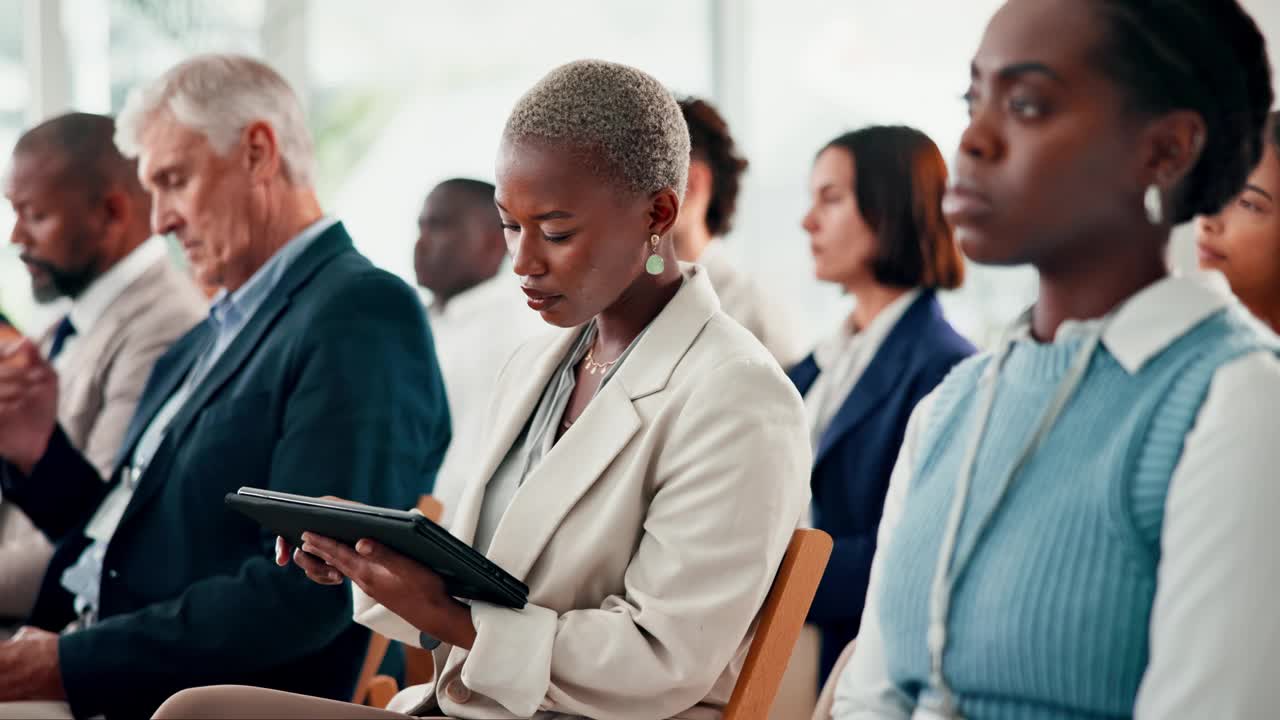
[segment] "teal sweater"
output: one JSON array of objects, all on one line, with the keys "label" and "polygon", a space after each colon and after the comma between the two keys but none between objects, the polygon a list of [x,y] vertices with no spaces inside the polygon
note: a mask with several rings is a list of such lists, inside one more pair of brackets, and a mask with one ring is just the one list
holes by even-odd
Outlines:
[{"label": "teal sweater", "polygon": [[[1130,375],[1102,345],[1094,352],[1086,377],[1039,450],[1015,480],[953,589],[944,672],[966,718],[1097,718],[1130,716],[1148,658],[1148,625],[1155,591],[1165,497],[1185,442],[1218,367],[1264,347],[1264,340],[1233,310],[1214,313]],[[880,603],[880,618],[889,674],[896,686],[913,699],[928,686],[929,658],[926,639],[932,578],[956,480],[977,414],[978,380],[991,358],[988,354],[960,364],[939,388],[922,437],[903,516],[889,545]],[[1078,338],[1051,344],[1019,342],[1008,357],[973,474],[973,483],[956,547],[962,550],[975,541],[976,523],[992,504],[998,483],[1036,427],[1083,340]]]}]

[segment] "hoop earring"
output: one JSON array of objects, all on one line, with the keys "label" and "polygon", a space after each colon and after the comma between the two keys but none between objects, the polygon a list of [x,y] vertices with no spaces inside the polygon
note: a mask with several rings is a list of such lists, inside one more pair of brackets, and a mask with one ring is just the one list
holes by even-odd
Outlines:
[{"label": "hoop earring", "polygon": [[649,241],[651,253],[645,264],[645,268],[647,273],[654,276],[661,275],[665,269],[665,262],[662,256],[658,254],[657,250],[661,239],[659,235],[652,234]]},{"label": "hoop earring", "polygon": [[1153,183],[1147,187],[1143,199],[1144,208],[1148,221],[1153,225],[1159,225],[1163,224],[1165,217],[1164,202],[1161,190],[1157,184]]}]

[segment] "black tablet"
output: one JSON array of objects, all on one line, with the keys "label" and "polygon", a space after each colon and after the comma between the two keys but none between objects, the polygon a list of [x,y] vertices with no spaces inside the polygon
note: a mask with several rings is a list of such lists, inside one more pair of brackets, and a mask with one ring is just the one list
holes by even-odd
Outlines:
[{"label": "black tablet", "polygon": [[450,594],[459,598],[479,600],[518,609],[527,603],[528,587],[435,523],[417,513],[296,495],[243,486],[237,493],[227,493],[225,500],[230,507],[249,517],[268,530],[299,546],[302,533],[307,531],[351,545],[363,538],[375,540],[429,567],[443,578]]}]

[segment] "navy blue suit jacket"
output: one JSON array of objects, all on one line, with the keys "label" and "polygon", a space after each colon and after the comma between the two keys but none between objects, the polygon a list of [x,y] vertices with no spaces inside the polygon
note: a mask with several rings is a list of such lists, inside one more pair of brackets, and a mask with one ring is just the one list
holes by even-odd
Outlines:
[{"label": "navy blue suit jacket", "polygon": [[[110,719],[149,717],[162,701],[179,689],[210,684],[246,684],[349,700],[369,636],[353,622],[349,587],[312,584],[297,568],[274,565],[274,537],[224,505],[224,495],[246,485],[308,495],[333,495],[382,506],[410,507],[429,490],[451,434],[446,400],[424,311],[413,289],[359,255],[342,225],[334,225],[302,253],[179,412],[140,482],[106,551],[97,624],[59,638],[60,669],[72,711],[79,718],[103,713]],[[61,576],[87,546],[84,529],[147,426],[202,354],[212,332],[207,322],[195,327],[156,362],[110,477],[106,483],[58,430],[29,478],[4,467],[3,490],[58,545],[30,622],[57,631],[75,616],[71,597],[60,585]]]},{"label": "navy blue suit jacket", "polygon": [[[876,535],[891,474],[913,409],[945,376],[956,363],[975,352],[975,348],[949,325],[933,292],[925,291],[914,301],[888,335],[823,434],[815,456],[811,479],[814,525],[834,537],[834,548],[808,617],[822,632],[820,679],[827,676],[842,650],[857,635],[876,544]],[[820,372],[812,354],[788,372],[802,396],[810,390]]]}]

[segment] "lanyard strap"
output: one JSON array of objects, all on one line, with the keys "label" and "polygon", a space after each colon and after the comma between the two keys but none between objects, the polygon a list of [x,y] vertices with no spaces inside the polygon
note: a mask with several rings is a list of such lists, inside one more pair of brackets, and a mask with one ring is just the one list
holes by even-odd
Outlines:
[{"label": "lanyard strap", "polygon": [[1000,483],[993,504],[979,520],[972,541],[962,555],[956,556],[956,544],[971,487],[974,467],[993,409],[999,376],[1012,349],[1013,341],[1004,341],[981,380],[982,393],[975,427],[966,451],[940,546],[931,592],[930,619],[927,639],[931,661],[930,678],[932,686],[941,693],[944,712],[955,713],[954,697],[943,675],[943,662],[947,641],[947,624],[954,584],[969,562],[987,527],[1003,502],[1017,475],[1038,450],[1082,382],[1107,323],[1103,322],[1087,336],[1035,430]]}]

